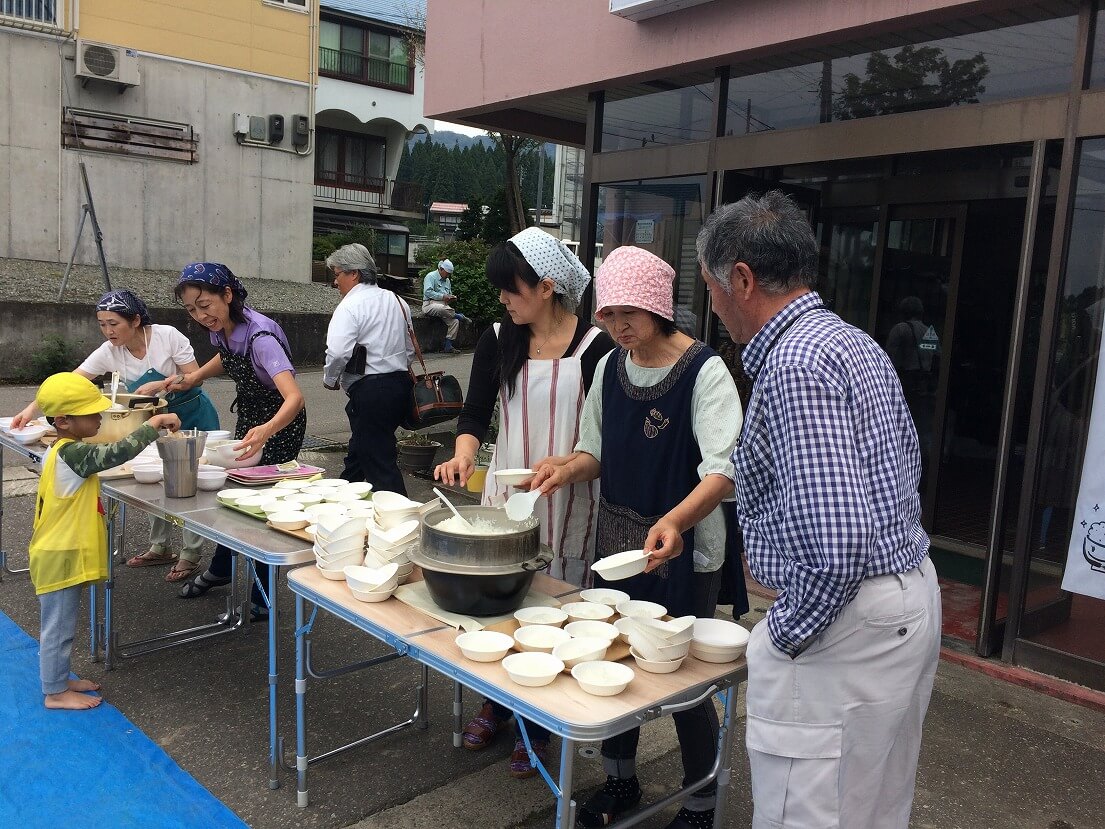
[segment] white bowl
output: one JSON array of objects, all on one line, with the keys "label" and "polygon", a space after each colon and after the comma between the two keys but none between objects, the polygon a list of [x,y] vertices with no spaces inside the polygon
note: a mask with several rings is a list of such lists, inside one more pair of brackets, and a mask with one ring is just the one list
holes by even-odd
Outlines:
[{"label": "white bowl", "polygon": [[348,537],[364,537],[366,532],[363,520],[356,518],[351,518],[343,516],[331,515],[320,518],[316,523],[318,540],[333,541]]},{"label": "white bowl", "polygon": [[343,493],[343,487],[318,487],[320,488],[309,490],[322,496],[324,501],[328,503],[338,503],[347,498],[352,498],[359,501],[358,496],[348,496]]},{"label": "white bowl", "polygon": [[319,563],[315,564],[320,573],[326,578],[333,581],[345,581],[344,571],[344,565],[335,568]]},{"label": "white bowl", "polygon": [[629,634],[629,642],[631,649],[637,652],[644,658],[651,661],[667,661],[665,656],[660,649],[659,640],[653,639],[651,635],[645,633],[639,628],[634,628]]},{"label": "white bowl", "polygon": [[495,662],[503,658],[510,650],[513,644],[513,640],[508,634],[487,630],[479,630],[462,633],[456,637],[455,642],[467,659],[478,662]]},{"label": "white bowl", "polygon": [[548,653],[541,652],[512,653],[503,659],[501,664],[513,681],[520,685],[532,687],[539,687],[550,684],[564,669],[564,663]]},{"label": "white bowl", "polygon": [[14,417],[0,417],[0,431],[6,432],[10,430],[12,422],[14,421]]},{"label": "white bowl", "polygon": [[641,619],[642,624],[651,629],[657,631],[661,635],[673,641],[685,637],[688,641],[693,635],[693,628],[696,618],[692,615],[689,615],[666,621],[661,619]]},{"label": "white bowl", "polygon": [[238,456],[244,452],[245,448],[238,450],[233,449],[240,442],[231,438],[230,440],[207,441],[204,454],[209,464],[220,466],[229,469],[236,469],[253,467],[260,463],[262,453],[260,450],[250,458],[242,460]]},{"label": "white bowl", "polygon": [[45,427],[30,425],[15,429],[9,429],[8,432],[17,442],[26,445],[34,443],[40,440],[48,431]]},{"label": "white bowl", "polygon": [[514,634],[514,639],[521,651],[550,653],[555,646],[571,639],[570,635],[560,628],[547,625],[527,625],[518,629]]},{"label": "white bowl", "polygon": [[418,510],[412,511],[389,512],[377,509],[373,512],[375,520],[381,530],[393,529],[409,521],[418,519]]},{"label": "white bowl", "polygon": [[316,547],[315,552],[316,564],[322,569],[328,570],[332,572],[340,573],[340,580],[345,580],[344,567],[349,566],[359,565],[363,563],[363,555],[356,551],[333,557],[320,556]]},{"label": "white bowl", "polygon": [[535,473],[530,469],[515,468],[516,469],[495,470],[494,475],[497,483],[507,486],[516,486],[533,477]]},{"label": "white bowl", "polygon": [[255,490],[237,488],[239,489],[227,489],[218,491],[216,496],[219,501],[224,503],[235,504],[242,498],[249,497],[253,497],[257,494]]},{"label": "white bowl", "polygon": [[[316,532],[316,525],[310,524],[303,528],[303,530],[310,538],[314,539]],[[307,513],[302,513],[305,515]]]},{"label": "white bowl", "polygon": [[571,668],[578,664],[585,662],[603,660],[610,645],[610,640],[603,638],[584,637],[580,638],[573,638],[554,647],[552,651],[553,656],[563,661],[567,668]]},{"label": "white bowl", "polygon": [[329,540],[323,539],[316,531],[315,545],[324,557],[331,558],[356,551],[363,555],[364,549],[364,541],[362,536],[348,536],[337,539]]},{"label": "white bowl", "polygon": [[369,543],[369,548],[377,558],[386,563],[391,562],[401,565],[410,562],[408,552],[412,546],[407,546],[399,548],[394,548],[383,550],[373,547]]},{"label": "white bowl", "polygon": [[619,663],[600,661],[588,661],[576,665],[571,671],[572,675],[585,692],[598,696],[611,696],[616,695],[624,691],[635,675],[633,669]]},{"label": "white bowl", "polygon": [[644,572],[648,559],[643,550],[631,550],[617,553],[603,558],[595,562],[592,566],[592,571],[599,574],[604,580],[611,581],[624,579]]},{"label": "white bowl", "polygon": [[634,629],[634,620],[628,617],[621,617],[613,623],[618,632],[621,641],[628,644],[630,631]]},{"label": "white bowl", "polygon": [[743,646],[722,647],[705,645],[692,641],[689,645],[689,651],[692,656],[701,661],[715,663],[727,663],[737,661],[743,654],[744,650]]},{"label": "white bowl", "polygon": [[268,520],[274,527],[284,530],[297,530],[302,529],[308,526],[310,518],[306,513],[298,511],[285,511],[268,515]]},{"label": "white bowl", "polygon": [[562,609],[551,607],[524,607],[514,612],[514,617],[521,626],[534,625],[546,625],[556,627],[561,627],[569,617]]},{"label": "white bowl", "polygon": [[366,592],[375,592],[388,589],[388,584],[397,580],[398,565],[386,565],[380,569],[361,566],[347,566],[344,570],[347,581],[351,586]]},{"label": "white bowl", "polygon": [[392,512],[408,510],[417,511],[421,505],[417,502],[413,501],[405,496],[394,492],[384,490],[374,492],[372,500],[375,508],[379,511],[386,512]]},{"label": "white bowl", "polygon": [[630,599],[629,594],[622,591],[608,588],[594,588],[580,591],[579,597],[584,601],[608,605],[613,607],[622,602]]},{"label": "white bowl", "polygon": [[325,503],[313,504],[304,506],[303,511],[317,519],[327,516],[346,516],[346,511],[344,507],[339,504],[329,503]]},{"label": "white bowl", "polygon": [[303,491],[296,491],[284,497],[288,501],[293,501],[300,504],[304,507],[321,503],[323,502],[323,496],[314,493]]},{"label": "white bowl", "polygon": [[353,494],[362,499],[366,499],[372,491],[373,487],[371,483],[365,482],[354,482],[346,484],[340,488],[340,491]]},{"label": "white bowl", "polygon": [[651,673],[656,673],[660,674],[673,672],[679,668],[684,658],[668,661],[649,660],[640,655],[632,646],[630,652],[636,663],[641,669]]},{"label": "white bowl", "polygon": [[145,484],[152,484],[161,481],[163,477],[163,467],[159,464],[141,464],[132,466],[132,472],[134,477],[137,482]]},{"label": "white bowl", "polygon": [[[266,495],[261,495],[255,494],[245,498],[240,498],[236,500],[235,505],[241,509],[260,516],[265,514],[262,505],[274,500]],[[287,508],[295,509],[295,504]]]},{"label": "white bowl", "polygon": [[217,441],[223,441],[231,439],[232,433],[228,430],[219,429],[217,430],[209,430],[206,434],[206,439],[205,444]]},{"label": "white bowl", "polygon": [[374,529],[370,531],[370,539],[376,548],[383,549],[388,547],[403,546],[418,538],[420,525],[418,520],[407,520],[389,529],[378,530]]},{"label": "white bowl", "polygon": [[331,478],[329,479],[320,479],[312,482],[312,486],[317,487],[326,487],[331,488],[344,486],[349,483],[343,479],[337,478]]},{"label": "white bowl", "polygon": [[663,660],[676,660],[681,659],[689,653],[693,643],[689,640],[681,643],[671,643],[657,647]]},{"label": "white bowl", "polygon": [[592,620],[580,620],[568,623],[564,628],[573,638],[601,638],[611,643],[620,636],[616,626],[607,622]]},{"label": "white bowl", "polygon": [[288,503],[281,498],[271,498],[261,503],[260,508],[266,516],[287,511],[291,509],[295,509],[297,505]]},{"label": "white bowl", "polygon": [[392,585],[390,588],[378,591],[363,591],[350,587],[350,589],[355,598],[363,602],[375,603],[383,601],[391,597],[394,593],[396,585]]},{"label": "white bowl", "polygon": [[601,621],[608,619],[614,615],[615,610],[607,605],[583,601],[584,602],[572,602],[562,605],[562,610],[567,613],[570,621],[582,621],[586,620]]},{"label": "white bowl", "polygon": [[217,490],[224,485],[227,477],[227,470],[200,468],[197,473],[197,485],[200,490],[209,491]]},{"label": "white bowl", "polygon": [[640,600],[628,600],[630,601],[619,603],[616,607],[617,611],[620,615],[628,617],[640,617],[658,619],[667,614],[667,609],[661,604]]},{"label": "white bowl", "polygon": [[696,644],[703,644],[724,647],[738,646],[743,648],[747,643],[750,635],[747,629],[734,622],[711,618],[701,618],[694,621],[693,628],[693,639]]}]

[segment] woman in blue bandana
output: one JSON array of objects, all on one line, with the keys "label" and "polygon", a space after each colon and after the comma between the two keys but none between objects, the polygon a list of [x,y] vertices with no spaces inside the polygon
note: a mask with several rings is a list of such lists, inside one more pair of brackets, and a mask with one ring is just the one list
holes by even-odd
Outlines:
[{"label": "woman in blue bandana", "polygon": [[[96,306],[96,316],[105,342],[87,357],[75,371],[86,378],[92,379],[117,371],[128,392],[140,394],[159,395],[167,378],[199,369],[191,344],[186,337],[173,326],[154,324],[146,305],[133,291],[123,289],[111,291],[103,295]],[[186,530],[183,535],[183,547],[179,557],[170,550],[170,523],[151,516],[150,550],[127,559],[127,566],[135,567],[174,564],[166,576],[166,581],[177,582],[188,577],[198,568],[204,539]],[[183,428],[207,431],[220,428],[218,415],[210,399],[200,387],[166,395],[170,412],[178,415]],[[32,402],[15,420],[20,423],[32,419],[39,413]]]}]

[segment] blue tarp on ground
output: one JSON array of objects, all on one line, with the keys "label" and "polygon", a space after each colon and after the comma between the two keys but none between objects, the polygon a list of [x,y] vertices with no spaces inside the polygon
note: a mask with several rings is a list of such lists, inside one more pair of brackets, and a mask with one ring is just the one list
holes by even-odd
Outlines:
[{"label": "blue tarp on ground", "polygon": [[53,829],[73,825],[175,829],[241,829],[247,825],[184,771],[162,750],[108,702],[88,711],[49,711],[43,706],[38,675],[38,643],[0,612],[0,827],[19,829]]}]

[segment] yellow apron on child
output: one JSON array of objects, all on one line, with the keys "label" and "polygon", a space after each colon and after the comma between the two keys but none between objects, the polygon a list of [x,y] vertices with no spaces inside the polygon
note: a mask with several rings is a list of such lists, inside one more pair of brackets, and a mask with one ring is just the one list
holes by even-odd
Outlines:
[{"label": "yellow apron on child", "polygon": [[108,575],[106,523],[99,509],[100,484],[96,474],[87,478],[76,493],[68,497],[60,497],[55,489],[57,459],[60,448],[73,440],[61,439],[49,450],[45,458],[37,495],[36,511],[29,551],[30,576],[38,595],[89,582],[105,581]]}]

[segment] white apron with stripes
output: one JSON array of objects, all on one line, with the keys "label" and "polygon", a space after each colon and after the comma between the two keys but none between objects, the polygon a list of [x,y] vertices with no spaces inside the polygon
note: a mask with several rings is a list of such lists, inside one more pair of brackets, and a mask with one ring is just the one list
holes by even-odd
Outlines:
[{"label": "white apron with stripes", "polygon": [[[527,360],[518,374],[514,395],[508,399],[505,383],[500,388],[500,423],[495,452],[488,471],[482,501],[483,505],[502,506],[510,495],[521,490],[496,484],[493,472],[497,469],[528,468],[548,455],[564,455],[572,452],[579,438],[579,422],[585,397],[581,356],[600,332],[593,326],[570,355],[550,360]],[[589,586],[591,580],[590,565],[593,561],[598,479],[590,482],[564,487],[551,496],[537,500],[534,512],[541,522],[542,542],[550,547],[555,555],[548,574],[580,586]]]}]

